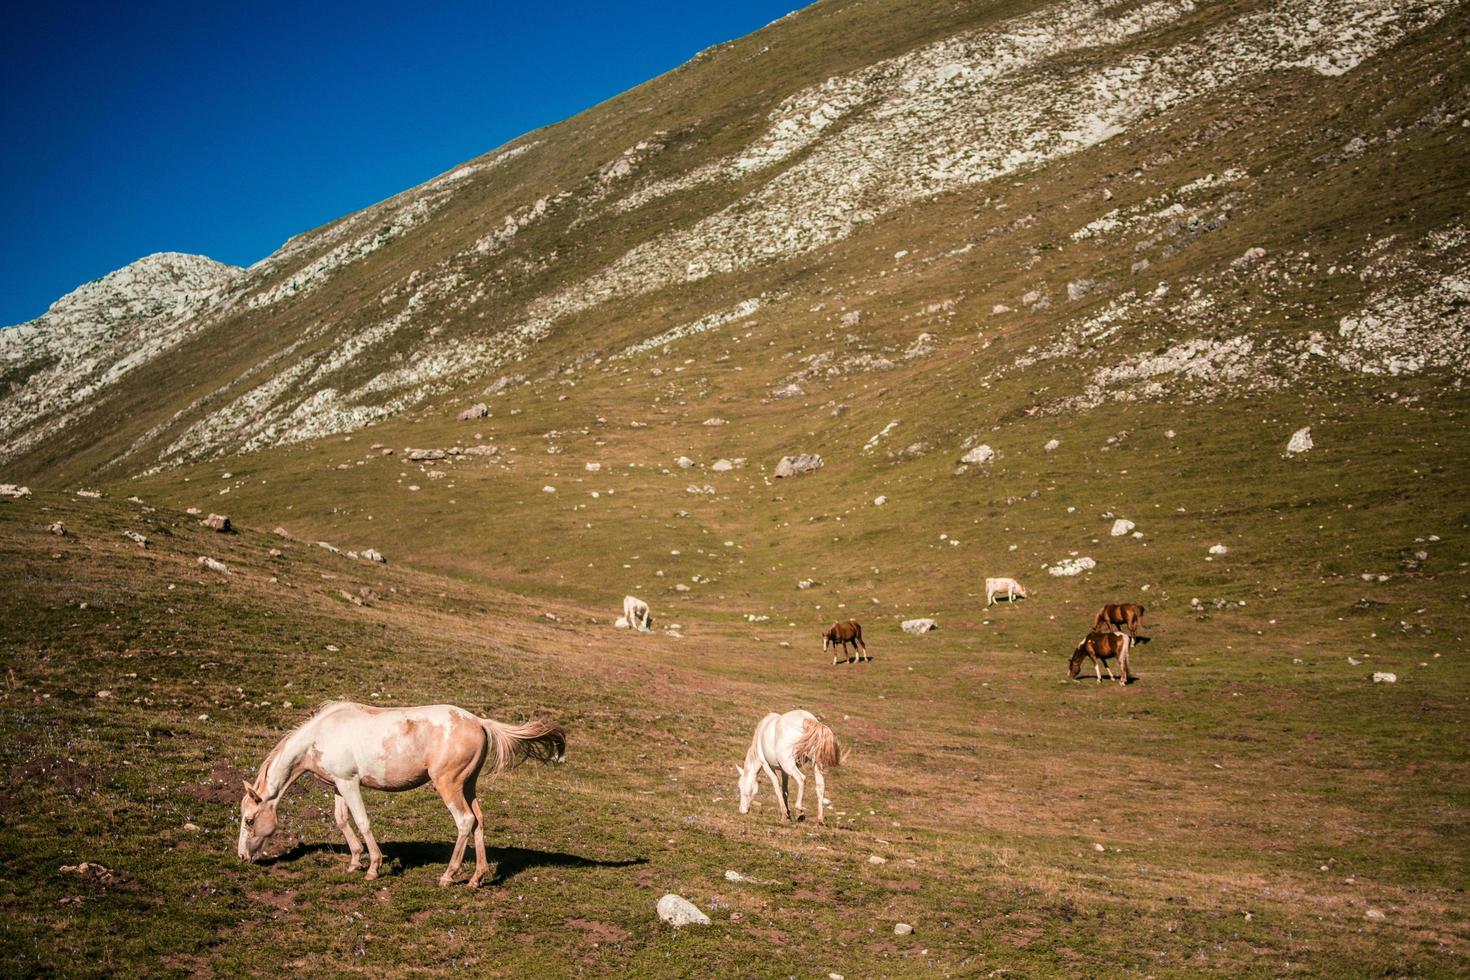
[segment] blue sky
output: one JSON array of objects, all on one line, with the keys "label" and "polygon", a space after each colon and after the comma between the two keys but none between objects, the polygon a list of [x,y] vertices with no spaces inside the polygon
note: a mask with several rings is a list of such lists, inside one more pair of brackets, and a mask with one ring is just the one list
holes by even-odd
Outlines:
[{"label": "blue sky", "polygon": [[193,251],[242,266],[262,258],[292,235],[383,199],[541,125],[563,119],[681,63],[704,47],[748,33],[801,5],[802,0],[707,3],[602,0],[598,3],[241,4],[181,3],[12,4],[0,28],[0,127],[6,138],[0,167],[0,325],[30,320],[70,289],[154,251]]}]

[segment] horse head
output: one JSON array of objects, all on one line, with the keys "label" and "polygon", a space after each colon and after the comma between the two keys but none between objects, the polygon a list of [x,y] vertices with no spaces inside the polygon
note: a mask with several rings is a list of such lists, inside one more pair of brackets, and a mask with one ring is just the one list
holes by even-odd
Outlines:
[{"label": "horse head", "polygon": [[759,768],[757,764],[751,763],[747,766],[735,766],[739,779],[738,783],[739,799],[739,813],[747,814],[758,787],[758,778]]},{"label": "horse head", "polygon": [[272,801],[265,801],[250,783],[242,781],[244,789],[241,805],[241,821],[237,849],[238,856],[247,861],[258,860],[263,844],[276,830],[276,804]]}]

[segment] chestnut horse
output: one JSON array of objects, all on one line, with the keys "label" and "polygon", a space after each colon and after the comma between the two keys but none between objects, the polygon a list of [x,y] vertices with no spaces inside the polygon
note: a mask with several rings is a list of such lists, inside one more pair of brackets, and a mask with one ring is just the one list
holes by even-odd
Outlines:
[{"label": "chestnut horse", "polygon": [[237,854],[245,860],[256,861],[264,844],[276,829],[276,805],[291,784],[306,773],[335,790],[335,820],[350,849],[349,870],[359,870],[363,847],[347,822],[349,814],[366,843],[369,858],[366,880],[377,878],[383,856],[371,830],[360,787],[402,792],[431,782],[454,818],[458,835],[449,866],[439,880],[440,887],[449,885],[462,868],[466,844],[473,834],[477,864],[468,886],[477,888],[488,870],[484,839],[484,822],[475,784],[488,757],[491,777],[512,768],[525,758],[559,762],[565,759],[564,731],[550,720],[538,719],[513,727],[450,705],[389,708],[346,702],[327,702],[309,719],[279,741],[263,762],[253,783],[245,782]]},{"label": "chestnut horse", "polygon": [[1145,610],[1142,605],[1130,604],[1105,604],[1096,614],[1091,632],[1105,632],[1111,629],[1127,633],[1136,639]]},{"label": "chestnut horse", "polygon": [[862,638],[862,630],[860,624],[853,620],[842,622],[835,622],[823,635],[823,646],[824,652],[830,647],[834,647],[833,664],[837,664],[838,660],[835,650],[836,645],[841,644],[846,662],[851,663],[853,658],[848,651],[848,645],[852,644],[857,653],[857,661],[871,660]]},{"label": "chestnut horse", "polygon": [[1102,668],[1107,670],[1110,680],[1115,679],[1109,661],[1115,657],[1118,659],[1122,676],[1119,682],[1126,685],[1130,678],[1129,655],[1134,645],[1150,642],[1148,637],[1134,637],[1127,633],[1094,631],[1090,633],[1075,649],[1069,663],[1069,677],[1075,680],[1079,675],[1082,662],[1090,657],[1100,684]]}]

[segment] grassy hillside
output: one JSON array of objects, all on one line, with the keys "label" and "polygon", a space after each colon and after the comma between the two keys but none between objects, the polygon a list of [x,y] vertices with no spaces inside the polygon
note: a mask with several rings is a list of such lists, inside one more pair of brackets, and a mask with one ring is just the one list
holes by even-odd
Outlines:
[{"label": "grassy hillside", "polygon": [[[1269,4],[1116,4],[1097,20],[1082,4],[889,5],[825,2],[399,198],[304,236],[227,286],[196,329],[0,467],[33,494],[0,500],[0,762],[11,786],[0,827],[0,953],[10,972],[473,971],[504,975],[621,971],[647,975],[1465,974],[1467,959],[1467,618],[1470,317],[1467,21],[1459,4],[1362,4],[1354,36],[1386,38],[1351,66],[1268,31]],[[453,825],[431,792],[367,798],[389,872],[372,884],[348,873],[325,790],[293,789],[271,862],[250,867],[233,856],[240,778],[322,699],[454,703],[509,721],[549,710],[570,730],[566,766],[519,769],[484,791],[497,872],[479,892],[437,888]],[[769,791],[741,818],[732,773],[761,714],[801,706],[826,719],[853,753],[827,785],[837,816],[828,827],[778,825]],[[1066,680],[1066,659],[1103,601],[1142,602],[1147,634],[1130,686]],[[847,616],[862,621],[874,663],[831,667],[819,631]],[[1026,39],[1045,55],[998,82],[947,74],[1017,56],[994,37]],[[1113,136],[1047,156],[1091,105],[1127,123]],[[665,890],[695,900],[714,924],[674,933],[652,911]],[[988,179],[945,181],[963,154],[1039,157]],[[756,256],[740,251],[773,214],[796,213],[792,242]],[[626,593],[653,605],[654,636],[613,629]],[[1032,598],[986,610],[983,578],[1015,575]],[[802,451],[823,456],[816,473],[775,480],[776,461]],[[819,129],[777,163],[740,170],[728,161],[778,149]],[[208,532],[189,511],[229,513],[242,534]],[[1309,425],[1315,448],[1287,457],[1287,439]],[[923,615],[940,630],[911,637],[898,624]],[[1072,577],[1050,571],[1083,556],[1096,566]],[[677,275],[684,248],[709,267]],[[1054,113],[1026,131],[1028,105]],[[372,547],[386,566],[346,556]],[[960,463],[980,443],[990,462]]]}]

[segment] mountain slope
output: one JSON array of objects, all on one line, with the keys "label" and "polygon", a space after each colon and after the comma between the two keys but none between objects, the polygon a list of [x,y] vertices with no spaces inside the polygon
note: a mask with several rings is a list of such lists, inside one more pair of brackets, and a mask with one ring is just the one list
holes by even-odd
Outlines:
[{"label": "mountain slope", "polygon": [[[885,19],[884,43],[853,65],[835,51],[826,65],[811,65],[813,37],[834,35],[859,12],[851,5],[821,5],[788,18],[572,120],[526,137],[395,198],[293,240],[193,311],[169,348],[132,354],[155,369],[83,391],[11,394],[36,405],[5,433],[2,454],[17,475],[42,474],[65,458],[67,474],[111,476],[343,432],[392,417],[435,396],[481,387],[527,358],[545,370],[558,337],[572,356],[608,347],[621,322],[637,321],[631,343],[781,304],[783,317],[798,317],[816,294],[784,282],[808,256],[839,274],[843,264],[818,255],[851,238],[877,235],[882,218],[958,194],[968,223],[988,225],[1008,179],[1062,190],[1064,168],[1087,171],[1100,190],[1108,178],[1076,160],[1092,149],[1191,115],[1213,100],[1299,77],[1321,103],[1344,106],[1356,75],[1384,75],[1366,63],[1412,36],[1430,36],[1448,56],[1464,28],[1452,2],[1205,4],[1179,3],[991,5],[936,21],[922,4]],[[1356,307],[1338,300],[1326,312],[1381,323],[1383,303],[1402,313],[1387,331],[1369,330],[1331,357],[1351,369],[1448,367],[1464,316],[1429,344],[1441,352],[1419,363],[1403,354],[1447,310],[1454,314],[1464,269],[1454,261],[1457,224],[1374,255],[1381,294]],[[1068,234],[1101,263],[1077,280],[1122,282],[1106,246],[1178,250],[1179,222],[1211,225],[1271,182],[1264,168],[1243,157],[1121,208],[1107,208]],[[1187,302],[1174,295],[1124,297],[1096,315],[1111,323],[1157,317],[1201,321],[1220,301]],[[1451,77],[1417,119],[1399,119],[1395,138],[1416,127],[1454,133],[1466,96]],[[1238,341],[1202,349],[1194,336],[1162,361],[1134,369],[1157,375],[1201,361],[1206,372],[1240,354]],[[102,441],[64,433],[78,399],[98,400],[112,420]],[[1049,333],[1084,337],[1102,328],[1051,307]],[[1287,243],[1266,234],[1256,243],[1273,257],[1255,276],[1284,275]],[[1343,132],[1353,157],[1397,152]],[[157,377],[171,378],[171,399],[152,399]],[[1045,254],[1032,272],[1037,281],[1056,277]],[[1325,135],[1332,128],[1321,115],[1300,120]],[[1423,281],[1441,275],[1437,298],[1423,296]],[[985,324],[988,310],[964,309],[961,318]],[[1434,195],[1454,201],[1454,177]],[[1371,83],[1380,98],[1401,88]],[[1397,295],[1421,298],[1406,310]]]}]

